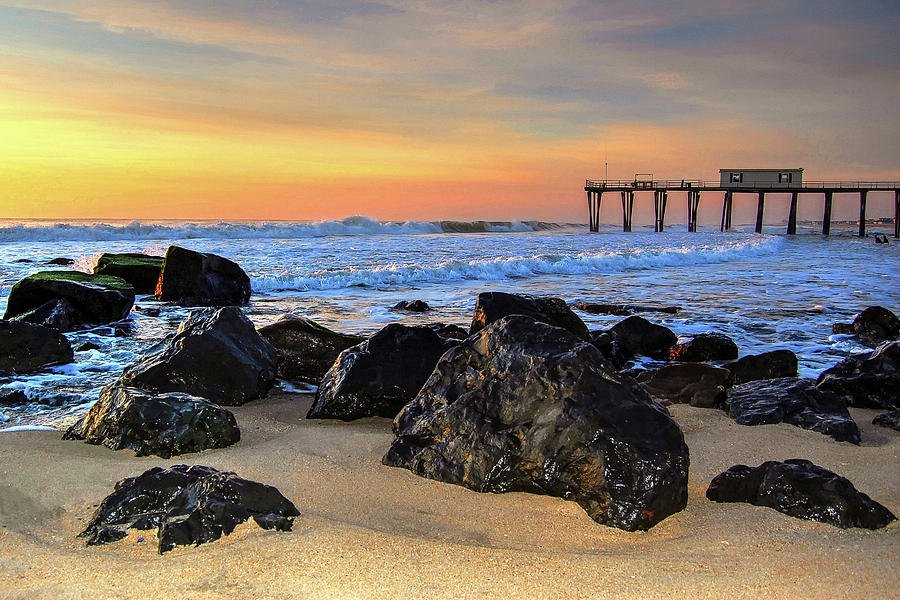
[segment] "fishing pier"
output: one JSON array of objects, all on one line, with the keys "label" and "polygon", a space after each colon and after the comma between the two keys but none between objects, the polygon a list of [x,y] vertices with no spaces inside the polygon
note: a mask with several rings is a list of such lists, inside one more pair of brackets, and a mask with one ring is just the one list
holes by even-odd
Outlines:
[{"label": "fishing pier", "polygon": [[721,232],[731,229],[735,196],[739,194],[756,196],[757,205],[755,231],[762,234],[766,193],[790,194],[790,206],[787,221],[787,234],[797,234],[797,209],[800,195],[816,194],[823,199],[822,235],[830,235],[834,194],[857,193],[859,201],[858,235],[866,237],[866,206],[868,193],[875,191],[892,191],[894,196],[893,238],[900,238],[900,182],[856,181],[820,181],[802,182],[802,169],[722,169],[720,173],[720,182],[716,184],[697,180],[654,180],[650,174],[637,174],[633,180],[586,180],[584,189],[587,194],[590,232],[599,231],[601,201],[604,193],[618,194],[621,200],[624,232],[631,232],[635,195],[652,192],[654,201],[655,231],[660,232],[664,230],[667,207],[671,194],[685,194],[688,232],[697,232],[698,213],[701,195],[710,192],[722,193]]}]

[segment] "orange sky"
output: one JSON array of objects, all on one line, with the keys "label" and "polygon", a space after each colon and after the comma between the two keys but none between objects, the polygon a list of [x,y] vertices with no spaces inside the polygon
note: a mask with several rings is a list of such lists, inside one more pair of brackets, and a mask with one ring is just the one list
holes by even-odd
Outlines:
[{"label": "orange sky", "polygon": [[[0,218],[248,219],[324,219],[360,214],[383,219],[529,219],[586,221],[583,179],[601,177],[607,159],[611,178],[629,178],[636,172],[652,172],[659,177],[716,179],[718,167],[805,167],[807,179],[865,178],[899,180],[900,132],[895,105],[900,93],[894,13],[833,6],[816,17],[794,18],[790,8],[749,9],[703,1],[675,11],[654,3],[314,2],[199,2],[193,3],[87,0],[0,2]],[[886,199],[874,198],[871,214],[893,214]],[[792,21],[791,36],[775,26]]]}]

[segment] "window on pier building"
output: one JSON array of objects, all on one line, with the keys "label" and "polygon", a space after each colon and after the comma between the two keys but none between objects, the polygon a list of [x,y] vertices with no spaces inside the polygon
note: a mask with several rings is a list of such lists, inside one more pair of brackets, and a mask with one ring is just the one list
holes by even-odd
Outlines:
[{"label": "window on pier building", "polygon": [[730,175],[730,182],[733,183],[742,183],[743,181],[743,173],[741,172],[732,172]]},{"label": "window on pier building", "polygon": [[789,172],[785,173],[779,173],[779,183],[792,183],[792,176],[793,174]]}]

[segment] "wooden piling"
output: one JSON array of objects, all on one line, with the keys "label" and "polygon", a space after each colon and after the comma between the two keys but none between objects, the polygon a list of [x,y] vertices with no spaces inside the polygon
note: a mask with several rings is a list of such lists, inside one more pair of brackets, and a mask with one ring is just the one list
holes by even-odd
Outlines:
[{"label": "wooden piling", "polygon": [[723,200],[723,209],[722,213],[721,226],[720,230],[724,232],[730,229],[731,227],[733,204],[733,192],[729,190],[725,192]]},{"label": "wooden piling", "polygon": [[631,232],[632,228],[632,220],[634,201],[634,191],[621,191],[622,198],[623,212],[623,232]]},{"label": "wooden piling", "polygon": [[868,190],[860,190],[859,195],[860,208],[859,215],[859,223],[858,236],[862,238],[866,237],[866,206]]},{"label": "wooden piling", "polygon": [[599,230],[600,207],[602,195],[602,192],[598,191],[597,192],[589,191],[588,196],[589,226],[589,232],[598,232]]},{"label": "wooden piling", "polygon": [[791,192],[791,200],[788,219],[787,230],[787,235],[795,235],[797,231],[797,214],[798,192]]},{"label": "wooden piling", "polygon": [[755,233],[763,233],[763,219],[764,211],[765,191],[759,191],[758,194],[757,211],[755,227]]},{"label": "wooden piling", "polygon": [[664,231],[664,225],[666,209],[667,204],[668,196],[667,190],[662,190],[661,195],[661,211],[659,217],[659,230],[660,232]]},{"label": "wooden piling", "polygon": [[697,220],[700,197],[700,191],[687,191],[687,220],[688,232],[697,232]]},{"label": "wooden piling", "polygon": [[822,230],[822,235],[830,235],[833,200],[833,192],[827,190],[824,195],[824,210]]},{"label": "wooden piling", "polygon": [[900,190],[895,190],[895,202],[894,225],[894,238],[900,238]]}]

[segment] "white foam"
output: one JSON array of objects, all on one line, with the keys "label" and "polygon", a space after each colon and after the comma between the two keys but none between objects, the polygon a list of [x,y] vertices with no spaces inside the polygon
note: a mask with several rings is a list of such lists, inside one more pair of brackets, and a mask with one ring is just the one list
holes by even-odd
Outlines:
[{"label": "white foam", "polygon": [[0,433],[14,432],[25,431],[56,431],[53,427],[38,425],[19,425],[0,429]]}]

